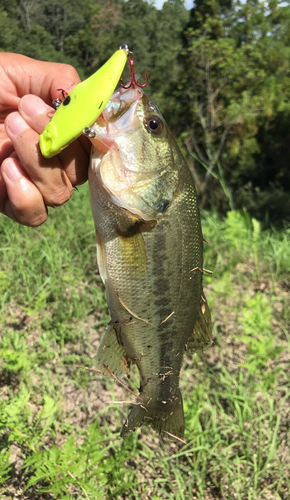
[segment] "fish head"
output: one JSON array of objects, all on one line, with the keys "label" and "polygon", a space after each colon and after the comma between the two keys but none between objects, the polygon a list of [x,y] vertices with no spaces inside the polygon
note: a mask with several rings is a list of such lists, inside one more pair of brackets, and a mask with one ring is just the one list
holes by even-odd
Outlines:
[{"label": "fish head", "polygon": [[170,204],[177,189],[179,180],[178,172],[181,154],[171,133],[163,117],[154,101],[140,88],[134,86],[127,89],[121,88],[115,91],[103,112],[92,128],[95,134],[95,138],[91,139],[93,145],[91,166],[93,181],[101,183],[113,202],[145,220],[159,219]]}]

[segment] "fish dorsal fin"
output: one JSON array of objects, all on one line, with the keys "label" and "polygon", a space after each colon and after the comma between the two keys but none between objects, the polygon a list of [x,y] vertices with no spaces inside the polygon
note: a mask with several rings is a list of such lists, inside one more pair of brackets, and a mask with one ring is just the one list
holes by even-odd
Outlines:
[{"label": "fish dorsal fin", "polygon": [[211,315],[210,311],[204,292],[202,292],[201,297],[199,313],[191,336],[190,337],[187,344],[187,349],[191,351],[195,352],[199,350],[204,350],[210,347],[212,340],[212,330]]}]

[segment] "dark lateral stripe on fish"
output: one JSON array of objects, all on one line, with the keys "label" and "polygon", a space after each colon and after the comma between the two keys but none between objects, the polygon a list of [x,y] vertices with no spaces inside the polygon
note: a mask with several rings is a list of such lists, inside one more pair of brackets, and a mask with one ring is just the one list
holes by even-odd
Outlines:
[{"label": "dark lateral stripe on fish", "polygon": [[[168,270],[166,266],[167,257],[166,254],[166,239],[165,234],[161,234],[160,238],[154,242],[154,263],[153,270],[155,278],[154,280],[155,290],[162,290],[162,294],[158,296],[158,294],[154,300],[154,304],[157,309],[157,314],[160,319],[160,323],[157,328],[157,332],[159,356],[160,373],[163,373],[163,366],[170,366],[171,353],[173,346],[172,337],[169,332],[172,328],[172,324],[168,323],[161,323],[163,319],[170,315],[172,311],[172,303],[170,295],[168,293],[170,286],[169,280],[166,276]],[[160,380],[159,387],[159,394],[158,399],[162,401],[169,393],[169,387],[170,383],[165,383]]]}]

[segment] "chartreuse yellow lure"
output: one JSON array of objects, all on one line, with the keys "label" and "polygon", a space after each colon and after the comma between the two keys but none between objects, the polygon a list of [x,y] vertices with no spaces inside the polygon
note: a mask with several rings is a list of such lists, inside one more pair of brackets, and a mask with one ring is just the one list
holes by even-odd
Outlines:
[{"label": "chartreuse yellow lure", "polygon": [[50,158],[59,153],[78,137],[82,134],[83,130],[93,124],[102,112],[109,100],[117,85],[127,60],[129,50],[126,45],[120,47],[104,65],[95,73],[72,89],[58,108],[39,139],[41,152],[46,158]]}]

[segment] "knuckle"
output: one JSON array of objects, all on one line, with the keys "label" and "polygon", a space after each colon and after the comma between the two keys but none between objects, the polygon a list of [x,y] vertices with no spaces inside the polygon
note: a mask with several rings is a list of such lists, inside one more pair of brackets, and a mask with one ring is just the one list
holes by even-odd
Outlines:
[{"label": "knuckle", "polygon": [[31,227],[37,227],[43,224],[47,219],[47,213],[45,210],[44,212],[34,213],[27,222],[26,225],[30,226]]},{"label": "knuckle", "polygon": [[6,202],[6,207],[5,214],[9,217],[13,219],[20,224],[31,227],[38,227],[46,221],[47,217],[47,211],[45,206],[38,207],[34,206],[28,206],[20,208],[13,207],[10,202]]},{"label": "knuckle", "polygon": [[53,207],[54,206],[60,206],[67,202],[71,197],[73,192],[73,188],[72,187],[64,186],[64,187],[57,189],[59,190],[54,190],[50,195],[45,198],[45,201],[46,205]]},{"label": "knuckle", "polygon": [[79,81],[79,76],[76,70],[72,65],[64,63],[59,63],[61,74],[66,77],[75,80]]}]

